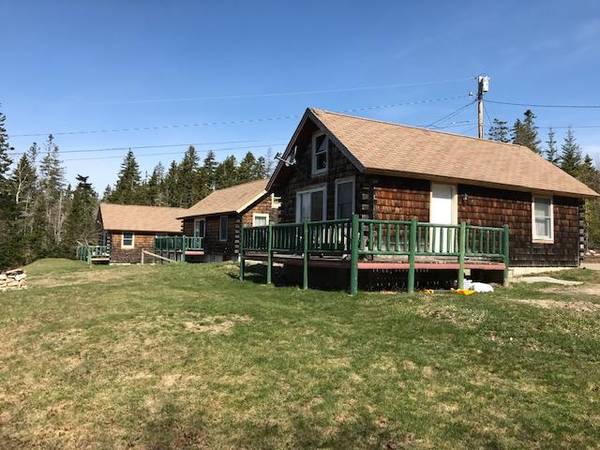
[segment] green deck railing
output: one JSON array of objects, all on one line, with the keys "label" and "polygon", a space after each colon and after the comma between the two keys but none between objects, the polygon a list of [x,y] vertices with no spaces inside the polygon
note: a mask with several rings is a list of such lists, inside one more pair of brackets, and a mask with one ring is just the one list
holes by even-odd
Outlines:
[{"label": "green deck railing", "polygon": [[184,253],[188,250],[203,250],[203,238],[195,236],[155,236],[155,251],[160,252],[182,252]]},{"label": "green deck railing", "polygon": [[283,254],[303,255],[303,287],[308,288],[308,266],[310,255],[318,254],[323,256],[350,255],[351,267],[350,291],[353,295],[357,292],[358,272],[358,261],[359,257],[378,256],[406,256],[409,264],[408,283],[409,292],[414,291],[415,277],[415,262],[417,256],[448,257],[457,259],[459,264],[458,285],[462,288],[464,280],[464,267],[466,258],[503,261],[505,269],[504,277],[506,282],[508,274],[509,252],[509,227],[490,227],[474,226],[463,223],[456,225],[435,224],[413,221],[395,221],[360,219],[356,214],[351,219],[315,222],[278,224],[256,227],[243,227],[240,242],[240,278],[244,279],[245,261],[247,253],[267,253],[267,283],[271,283],[272,258],[274,253]]},{"label": "green deck railing", "polygon": [[88,262],[90,265],[93,259],[102,258],[109,258],[110,254],[109,247],[105,245],[91,245],[79,244],[76,248],[76,259],[87,262]]}]

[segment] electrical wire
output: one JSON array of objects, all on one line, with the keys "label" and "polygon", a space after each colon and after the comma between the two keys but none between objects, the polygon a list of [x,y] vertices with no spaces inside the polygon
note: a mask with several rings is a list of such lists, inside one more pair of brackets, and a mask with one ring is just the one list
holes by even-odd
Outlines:
[{"label": "electrical wire", "polygon": [[[119,128],[107,129],[85,130],[63,131],[54,132],[13,134],[9,137],[32,137],[47,136],[51,134],[54,136],[64,135],[95,134],[138,131],[151,131],[155,130],[200,127],[227,125],[234,125],[293,119],[297,119],[301,116],[297,114],[291,114],[287,115],[279,115],[261,118],[244,119],[225,121],[212,121],[182,124],[161,125],[141,127]],[[429,99],[389,104],[359,107],[341,110],[341,112],[352,112],[393,108],[397,107],[448,101],[454,100],[466,97],[466,95],[440,97]]]},{"label": "electrical wire", "polygon": [[583,105],[561,104],[541,104],[525,103],[521,103],[502,101],[498,101],[494,100],[486,99],[486,102],[505,105],[526,107],[549,108],[564,108],[587,109],[600,109],[600,105]]},{"label": "electrical wire", "polygon": [[435,121],[429,124],[424,126],[426,128],[430,128],[439,123],[449,119],[455,116],[465,109],[474,104],[477,100],[474,100],[458,108],[450,113]]}]

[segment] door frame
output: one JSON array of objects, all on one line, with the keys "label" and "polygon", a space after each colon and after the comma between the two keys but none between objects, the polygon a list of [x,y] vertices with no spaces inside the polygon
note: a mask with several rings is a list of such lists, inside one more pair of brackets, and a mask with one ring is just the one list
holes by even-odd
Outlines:
[{"label": "door frame", "polygon": [[452,184],[431,182],[430,193],[429,218],[429,222],[431,223],[433,200],[434,186],[444,186],[452,188],[452,212],[451,225],[455,225],[458,224],[458,194],[457,185]]}]

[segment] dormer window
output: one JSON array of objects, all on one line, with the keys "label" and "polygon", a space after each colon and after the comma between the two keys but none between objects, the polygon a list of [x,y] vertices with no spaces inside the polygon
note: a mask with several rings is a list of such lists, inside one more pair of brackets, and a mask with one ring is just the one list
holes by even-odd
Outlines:
[{"label": "dormer window", "polygon": [[312,172],[313,175],[318,175],[327,172],[328,166],[328,161],[329,139],[324,133],[316,134],[313,138]]}]

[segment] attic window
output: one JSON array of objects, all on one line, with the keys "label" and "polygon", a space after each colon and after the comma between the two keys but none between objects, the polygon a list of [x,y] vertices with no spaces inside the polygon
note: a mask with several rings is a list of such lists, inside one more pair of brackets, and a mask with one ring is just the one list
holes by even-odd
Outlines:
[{"label": "attic window", "polygon": [[328,160],[329,138],[323,133],[313,136],[313,146],[312,169],[312,174],[315,175],[321,174],[327,172],[328,164]]}]

